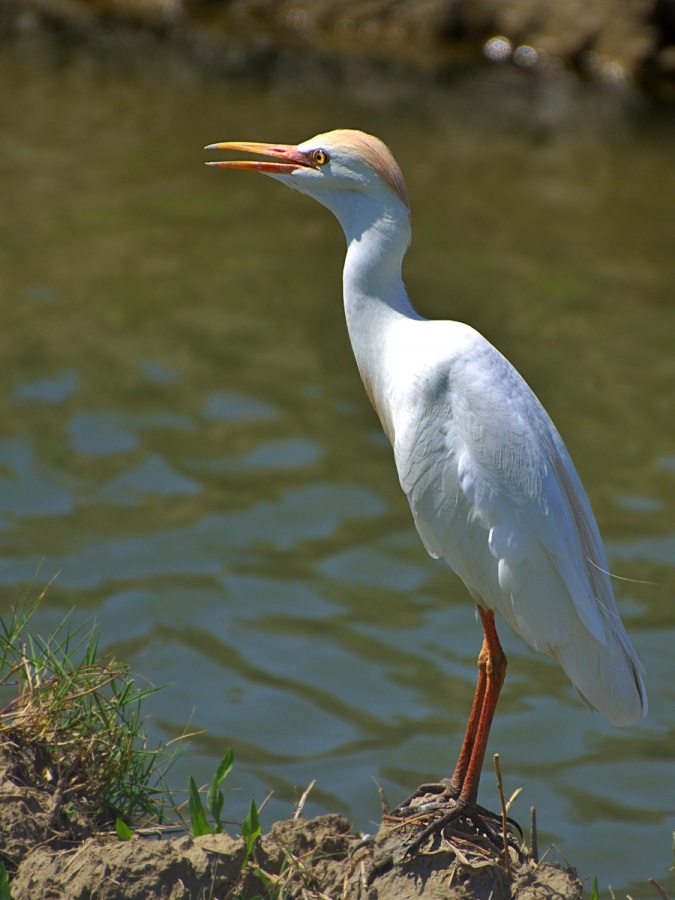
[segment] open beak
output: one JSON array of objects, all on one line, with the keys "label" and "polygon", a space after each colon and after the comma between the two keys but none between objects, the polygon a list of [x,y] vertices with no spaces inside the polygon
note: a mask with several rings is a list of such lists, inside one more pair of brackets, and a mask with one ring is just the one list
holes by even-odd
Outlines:
[{"label": "open beak", "polygon": [[268,144],[264,143],[235,141],[231,142],[214,143],[205,147],[206,150],[232,150],[258,154],[272,158],[267,160],[261,160],[209,161],[206,165],[223,168],[256,170],[264,173],[279,174],[289,174],[299,168],[316,168],[307,154],[300,151],[293,145]]}]

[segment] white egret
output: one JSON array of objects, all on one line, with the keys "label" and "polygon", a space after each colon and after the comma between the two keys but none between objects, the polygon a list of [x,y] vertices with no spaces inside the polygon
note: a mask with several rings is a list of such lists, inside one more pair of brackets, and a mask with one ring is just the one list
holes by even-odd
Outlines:
[{"label": "white egret", "polygon": [[444,559],[463,581],[477,607],[484,631],[476,690],[464,740],[452,778],[419,789],[435,791],[443,802],[466,809],[475,807],[488,736],[506,670],[506,659],[497,636],[494,615],[498,611],[531,647],[556,659],[588,706],[618,725],[627,726],[646,715],[647,701],[641,665],[619,617],[609,577],[607,559],[590,503],[561,437],[534,393],[510,363],[472,327],[455,321],[426,321],[412,307],[401,276],[401,265],[411,238],[408,194],[401,170],[387,147],[377,138],[356,130],[335,130],[312,138],[296,146],[242,142],[216,143],[205,149],[245,151],[265,156],[264,160],[210,162],[213,167],[257,170],[317,200],[337,217],[346,235],[347,249],[343,275],[343,292],[348,332],[365,389],[391,443],[401,486],[409,501],[416,527],[430,556]]}]

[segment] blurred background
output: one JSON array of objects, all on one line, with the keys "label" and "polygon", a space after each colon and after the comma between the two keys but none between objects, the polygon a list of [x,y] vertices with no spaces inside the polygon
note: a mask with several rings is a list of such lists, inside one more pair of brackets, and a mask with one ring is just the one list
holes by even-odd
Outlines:
[{"label": "blurred background", "polygon": [[[671,890],[675,815],[675,628],[674,203],[673,6],[668,3],[584,4],[401,2],[45,2],[0,2],[0,350],[4,375],[0,389],[0,607],[51,585],[35,620],[46,635],[72,608],[75,622],[97,618],[103,649],[130,663],[140,682],[169,686],[146,702],[151,743],[199,730],[168,776],[180,791],[191,773],[203,784],[230,745],[236,753],[225,807],[236,820],[273,790],[262,824],[291,815],[294,800],[316,778],[305,813],[342,812],[362,831],[375,831],[381,811],[374,778],[396,804],[422,781],[452,772],[473,691],[481,631],[462,583],[425,555],[397,481],[391,454],[356,373],[341,310],[342,233],[327,211],[264,178],[205,169],[204,144],[236,139],[296,142],[333,127],[362,128],[386,140],[403,168],[411,195],[414,241],[403,271],[411,297],[422,315],[470,321],[516,365],[550,412],[574,457],[604,534],[622,616],[647,670],[650,716],[636,727],[620,731],[586,710],[556,665],[534,654],[503,624],[500,631],[511,666],[489,746],[500,753],[507,793],[524,787],[512,813],[525,824],[537,806],[541,846],[619,894],[651,898],[650,875]],[[498,803],[489,764],[480,797],[488,807]]]}]

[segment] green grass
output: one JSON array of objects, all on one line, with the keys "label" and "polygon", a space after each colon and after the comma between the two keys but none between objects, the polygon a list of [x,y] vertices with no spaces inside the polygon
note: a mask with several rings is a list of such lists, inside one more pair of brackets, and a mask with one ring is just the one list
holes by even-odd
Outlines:
[{"label": "green grass", "polygon": [[209,784],[207,795],[207,808],[214,820],[214,826],[209,825],[206,814],[195,779],[191,775],[188,782],[188,803],[193,833],[195,837],[206,834],[219,833],[223,832],[223,824],[221,816],[224,803],[224,795],[220,787],[221,783],[231,771],[234,760],[234,751],[230,748],[220,762]]},{"label": "green grass", "polygon": [[4,864],[0,862],[0,900],[11,900],[11,892],[8,872]]},{"label": "green grass", "polygon": [[117,818],[126,823],[144,817],[161,820],[165,805],[172,805],[162,780],[177,751],[162,747],[152,750],[143,731],[142,701],[158,688],[138,688],[127,664],[99,655],[97,628],[92,622],[74,627],[69,614],[47,639],[35,634],[30,622],[43,595],[33,603],[19,604],[7,618],[0,618],[0,744],[10,757],[15,776],[29,784],[50,790],[67,816],[84,817],[98,828],[113,824]]},{"label": "green grass", "polygon": [[[223,831],[222,811],[224,804],[224,795],[220,785],[233,768],[234,754],[231,747],[220,762],[208,786],[205,810],[195,779],[190,775],[188,782],[188,804],[193,834],[196,838],[206,834],[217,834]],[[244,841],[246,852],[244,864],[252,857],[257,842],[261,834],[261,829],[258,816],[259,810],[253,798],[250,802],[248,813],[241,827],[241,835]],[[208,824],[207,809],[213,819],[214,825]]]}]

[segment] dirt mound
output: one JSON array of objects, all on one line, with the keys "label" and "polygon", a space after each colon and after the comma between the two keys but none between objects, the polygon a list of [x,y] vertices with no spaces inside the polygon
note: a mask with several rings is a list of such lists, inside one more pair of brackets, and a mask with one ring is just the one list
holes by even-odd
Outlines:
[{"label": "dirt mound", "polygon": [[252,857],[246,861],[244,843],[225,834],[207,835],[194,839],[186,835],[164,839],[137,836],[122,842],[116,836],[96,834],[78,839],[65,816],[54,816],[54,796],[48,791],[15,782],[7,765],[0,771],[0,811],[2,815],[0,853],[9,869],[17,871],[11,883],[13,900],[65,898],[72,900],[183,900],[200,897],[245,899],[262,896],[281,896],[293,900],[410,900],[423,896],[429,900],[476,898],[533,900],[546,897],[583,899],[583,889],[575,874],[553,865],[538,865],[518,851],[513,858],[513,878],[511,882],[498,853],[488,854],[469,847],[463,853],[456,843],[439,838],[436,850],[409,855],[406,851],[418,825],[383,825],[375,837],[354,833],[346,819],[338,815],[326,815],[310,820],[292,819],[279,822],[260,840]]},{"label": "dirt mound", "polygon": [[178,900],[207,897],[217,900],[277,896],[295,900],[411,900],[422,895],[429,900],[479,898],[533,900],[544,897],[583,900],[583,889],[575,874],[550,864],[538,865],[512,840],[510,857],[513,877],[508,877],[501,851],[454,833],[433,838],[430,851],[409,853],[410,842],[420,833],[420,824],[387,817],[376,836],[355,833],[346,818],[332,813],[310,820],[296,818],[278,822],[259,841],[252,856],[247,859],[243,840],[223,834],[162,838],[137,835],[124,842],[114,834],[97,832],[97,824],[72,809],[56,784],[39,776],[39,769],[22,765],[20,757],[7,748],[0,751],[0,857],[12,877],[12,900],[67,898],[71,900]]},{"label": "dirt mound", "polygon": [[374,839],[365,841],[350,830],[349,822],[335,814],[308,820],[288,820],[277,823],[262,840],[253,860],[244,865],[244,843],[225,834],[157,840],[136,837],[126,843],[110,838],[89,838],[77,849],[55,851],[40,846],[25,857],[11,886],[14,900],[66,898],[74,900],[184,900],[202,896],[219,899],[281,896],[293,900],[411,900],[423,896],[428,900],[458,900],[462,898],[536,900],[549,897],[561,900],[583,900],[583,887],[574,873],[550,864],[538,866],[528,859],[518,865],[511,885],[502,864],[495,859],[469,864],[447,848],[406,858],[402,835],[384,826]]},{"label": "dirt mound", "polygon": [[24,859],[11,886],[13,900],[27,900],[31,898],[96,898],[100,900],[148,900],[152,898],[191,898],[201,896],[224,897],[239,880],[244,853],[242,844],[224,834],[193,840],[187,837],[169,840],[153,840],[138,838],[123,842],[110,838],[89,838],[78,849],[55,852],[46,847],[38,847]]}]

